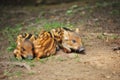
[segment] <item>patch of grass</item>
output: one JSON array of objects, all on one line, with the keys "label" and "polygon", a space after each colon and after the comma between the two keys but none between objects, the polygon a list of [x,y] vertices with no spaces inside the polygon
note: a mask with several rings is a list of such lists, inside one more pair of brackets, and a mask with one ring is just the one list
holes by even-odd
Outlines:
[{"label": "patch of grass", "polygon": [[42,63],[46,63],[48,60],[48,58],[45,58],[38,60]]},{"label": "patch of grass", "polygon": [[47,58],[50,60],[55,60],[55,56],[53,55],[52,55]]},{"label": "patch of grass", "polygon": [[102,39],[102,40],[106,39],[106,37],[103,33],[97,36],[98,39]]},{"label": "patch of grass", "polygon": [[67,59],[62,57],[58,57],[57,60],[61,62],[64,61],[68,60]]},{"label": "patch of grass", "polygon": [[12,42],[10,42],[10,45],[7,49],[8,53],[9,52],[13,51],[16,47],[16,43]]},{"label": "patch of grass", "polygon": [[[13,57],[9,57],[9,61],[18,61],[18,60],[16,57],[12,56]],[[21,60],[20,60],[19,61],[23,61]]]},{"label": "patch of grass", "polygon": [[76,62],[80,62],[80,58],[78,53],[77,55],[76,52],[74,58]]},{"label": "patch of grass", "polygon": [[115,39],[113,40],[117,39],[120,39],[120,36],[115,34],[114,34],[110,36],[110,39]]},{"label": "patch of grass", "polygon": [[36,18],[35,21],[37,23],[39,23],[41,20],[42,19]]},{"label": "patch of grass", "polygon": [[119,35],[115,34],[103,33],[102,33],[96,37],[99,39],[106,40],[107,39],[111,39],[109,40],[113,39],[111,40],[119,39],[120,38]]},{"label": "patch of grass", "polygon": [[80,58],[76,58],[75,60],[76,62],[80,62]]},{"label": "patch of grass", "polygon": [[35,34],[35,35],[39,33],[40,32],[40,28],[32,26],[30,27],[25,27],[27,28],[25,32],[33,34]]},{"label": "patch of grass", "polygon": [[5,75],[9,76],[10,74],[10,72],[6,70],[4,71],[4,75]]},{"label": "patch of grass", "polygon": [[6,27],[2,32],[4,37],[5,36],[8,41],[10,46],[6,49],[9,51],[13,51],[14,50],[16,46],[15,39],[17,35],[18,35],[22,28],[20,24],[16,25],[16,27],[12,28],[10,26]]},{"label": "patch of grass", "polygon": [[120,10],[115,9],[111,11],[110,14],[113,15],[120,15]]},{"label": "patch of grass", "polygon": [[69,15],[74,13],[76,9],[77,7],[78,9],[78,5],[74,5],[72,6],[66,11],[66,15]]},{"label": "patch of grass", "polygon": [[22,72],[20,71],[15,71],[11,73],[10,71],[5,70],[4,73],[4,75],[11,76],[17,76],[17,77],[22,75]]},{"label": "patch of grass", "polygon": [[25,59],[25,60],[29,66],[30,65],[32,67],[36,66],[35,65],[33,60]]},{"label": "patch of grass", "polygon": [[65,24],[58,22],[47,22],[49,23],[45,23],[43,27],[45,30],[49,31],[54,28],[65,27]]},{"label": "patch of grass", "polygon": [[116,5],[115,6],[120,4],[119,2],[107,2],[103,1],[105,2],[97,2],[95,5],[95,7],[103,7],[112,6]]},{"label": "patch of grass", "polygon": [[101,3],[96,3],[95,6],[98,7],[105,7],[109,5],[109,3],[105,2]]},{"label": "patch of grass", "polygon": [[[115,6],[119,7],[120,3],[118,2],[109,2],[103,1],[105,2],[101,1],[103,2],[97,2],[93,5],[92,6],[90,5],[86,5],[82,7],[78,6],[79,5],[74,5],[69,8],[68,7],[68,11],[67,9],[65,14],[67,15],[71,15],[76,13],[77,12],[81,13],[80,14],[80,16],[82,16],[86,14],[88,15],[89,12],[89,14],[94,12],[92,11],[96,8],[103,8],[111,6]],[[109,13],[111,14],[120,14],[120,11],[118,10],[114,10]],[[87,10],[87,14],[86,12]]]},{"label": "patch of grass", "polygon": [[36,73],[32,72],[29,72],[28,75],[34,75]]},{"label": "patch of grass", "polygon": [[79,58],[79,54],[74,53],[73,59],[74,57],[74,59]]},{"label": "patch of grass", "polygon": [[20,76],[22,75],[22,72],[21,71],[17,71],[13,73],[13,75]]},{"label": "patch of grass", "polygon": [[73,12],[74,11],[70,9],[66,11],[66,14],[72,14]]}]

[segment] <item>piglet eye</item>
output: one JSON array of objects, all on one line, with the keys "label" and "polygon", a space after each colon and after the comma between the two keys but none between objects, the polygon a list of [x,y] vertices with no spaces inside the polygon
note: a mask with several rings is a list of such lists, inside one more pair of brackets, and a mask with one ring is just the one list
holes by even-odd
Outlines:
[{"label": "piglet eye", "polygon": [[22,46],[22,51],[26,51],[25,50]]},{"label": "piglet eye", "polygon": [[34,49],[35,48],[32,48],[32,52]]},{"label": "piglet eye", "polygon": [[77,40],[72,40],[73,43],[77,42],[75,41]]}]

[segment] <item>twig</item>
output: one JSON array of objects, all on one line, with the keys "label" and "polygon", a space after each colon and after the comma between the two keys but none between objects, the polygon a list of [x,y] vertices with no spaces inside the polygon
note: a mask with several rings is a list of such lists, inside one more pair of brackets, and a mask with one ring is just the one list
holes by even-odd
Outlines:
[{"label": "twig", "polygon": [[114,47],[113,50],[114,51],[120,50],[120,46],[116,47]]},{"label": "twig", "polygon": [[0,64],[7,65],[14,65],[22,67],[24,67],[29,71],[31,71],[31,67],[25,63],[17,62],[0,62]]}]

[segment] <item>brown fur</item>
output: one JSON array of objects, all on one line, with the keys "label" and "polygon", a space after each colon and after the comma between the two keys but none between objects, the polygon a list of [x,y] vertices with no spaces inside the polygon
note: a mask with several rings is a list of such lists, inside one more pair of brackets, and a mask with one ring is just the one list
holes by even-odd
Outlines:
[{"label": "brown fur", "polygon": [[30,34],[20,35],[18,35],[16,43],[17,43],[17,46],[15,50],[14,51],[14,55],[15,55],[17,59],[22,59],[22,57],[31,59],[35,58],[37,59],[48,56],[53,55],[56,53],[56,49],[59,48],[61,48],[64,52],[69,53],[73,51],[75,52],[79,52],[84,51],[83,44],[81,38],[78,34],[78,29],[77,31],[77,32],[67,29],[68,28],[56,28],[58,29],[53,29],[49,32],[45,31],[43,31],[39,34],[37,38],[35,38],[35,36]]},{"label": "brown fur", "polygon": [[56,43],[54,39],[53,37],[52,39],[52,36],[49,32],[45,31],[44,31],[40,34],[39,38],[36,38],[38,39],[33,42],[35,50],[35,55],[36,59],[40,59],[39,58],[48,56],[52,55],[56,53]]},{"label": "brown fur", "polygon": [[83,45],[81,38],[78,33],[79,33],[78,27],[77,29],[76,27],[76,31],[73,31],[66,28],[58,28],[56,29],[52,29],[51,31],[53,34],[55,39],[59,44],[59,45],[63,50],[63,51],[68,53],[74,51],[74,52],[78,52],[78,53],[83,51],[84,50]]},{"label": "brown fur", "polygon": [[28,38],[30,34],[24,33],[26,34],[21,34],[17,36],[17,41],[16,39],[17,46],[15,50],[14,51],[14,55],[15,55],[17,59],[21,59],[23,58],[21,57],[26,58],[29,56],[34,57],[34,50],[33,52],[34,47],[32,42],[35,40],[34,35],[32,35],[28,40]]},{"label": "brown fur", "polygon": [[14,51],[14,55],[15,55],[17,59],[22,59],[22,57],[24,58],[33,59],[35,57],[37,59],[48,56],[52,55],[56,53],[56,43],[54,39],[51,34],[52,33],[50,33],[46,31],[42,31],[37,38],[36,40],[33,34],[28,40],[28,38],[29,34],[25,35],[26,36],[20,35],[18,35],[16,43],[17,43],[17,46],[15,50]]}]

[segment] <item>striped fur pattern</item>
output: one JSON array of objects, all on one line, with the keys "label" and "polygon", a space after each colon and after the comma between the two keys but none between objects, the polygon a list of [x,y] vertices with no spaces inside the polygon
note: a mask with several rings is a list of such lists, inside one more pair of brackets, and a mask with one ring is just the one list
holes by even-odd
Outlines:
[{"label": "striped fur pattern", "polygon": [[64,32],[63,28],[55,28],[57,29],[53,29],[50,31],[53,37],[57,42],[61,44],[62,43],[62,39],[64,34]]},{"label": "striped fur pattern", "polygon": [[53,35],[58,45],[62,50],[63,48],[63,51],[67,53],[74,52],[80,53],[84,51],[85,50],[83,46],[82,40],[78,33],[79,33],[79,31],[77,27],[75,31],[74,31],[67,28],[58,28],[56,29],[52,29],[51,32]]},{"label": "striped fur pattern", "polygon": [[46,31],[42,31],[38,37],[34,42],[33,40],[35,54],[36,59],[38,60],[39,58],[48,56],[53,55],[56,53],[56,43],[54,39],[55,38],[53,38],[51,33]]},{"label": "striped fur pattern", "polygon": [[16,39],[17,46],[15,50],[14,49],[14,54],[17,59],[28,58],[28,59],[32,59],[34,55],[34,50],[33,52],[34,48],[33,41],[36,40],[35,36],[31,34],[25,33],[23,34],[21,34],[17,36],[17,41]]},{"label": "striped fur pattern", "polygon": [[27,34],[26,32],[26,34],[18,35],[16,43],[17,43],[17,46],[15,50],[14,51],[14,55],[15,55],[17,59],[22,59],[22,57],[30,59],[33,59],[34,58],[38,60],[40,58],[45,57],[56,54],[56,51],[58,48],[63,50],[64,52],[68,53],[72,52],[76,52],[80,53],[80,52],[84,51],[84,49],[81,38],[78,34],[78,33],[69,29],[65,28],[55,28],[57,29],[52,29],[50,32],[46,31],[42,31],[36,38],[35,36],[31,34]]},{"label": "striped fur pattern", "polygon": [[26,59],[31,59],[36,58],[38,60],[40,58],[52,55],[56,53],[56,43],[54,39],[55,38],[53,38],[51,33],[46,31],[42,31],[36,38],[34,35],[30,34],[27,33],[23,34],[17,36],[17,42],[16,40],[17,45],[16,49],[14,51],[14,55],[15,55],[17,59],[28,58]]}]

